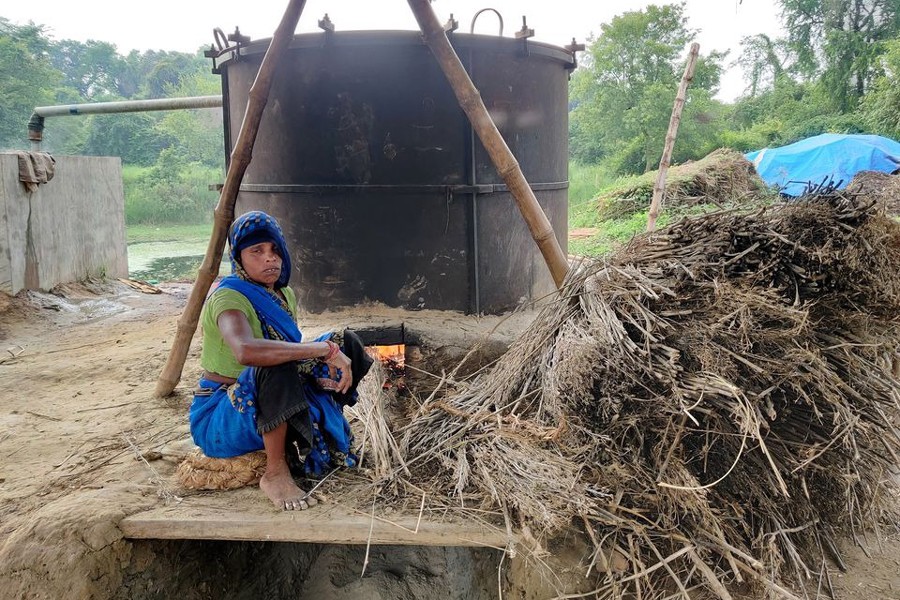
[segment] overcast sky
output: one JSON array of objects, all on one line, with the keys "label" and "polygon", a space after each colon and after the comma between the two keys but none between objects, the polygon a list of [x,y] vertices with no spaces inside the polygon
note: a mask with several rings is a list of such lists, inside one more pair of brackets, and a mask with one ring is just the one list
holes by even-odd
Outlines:
[{"label": "overcast sky", "polygon": [[[288,1],[262,0],[240,2],[235,0],[154,0],[145,3],[116,0],[38,0],[22,1],[6,0],[0,15],[19,25],[32,21],[47,27],[47,33],[55,39],[98,40],[113,43],[121,54],[146,49],[192,52],[213,42],[212,29],[219,27],[229,34],[237,26],[253,39],[271,37],[283,14]],[[638,10],[651,3],[642,0],[437,0],[432,5],[440,21],[444,23],[452,12],[463,30],[468,33],[472,18],[480,8],[496,8],[504,18],[504,36],[510,36],[521,27],[523,14],[538,40],[564,46],[574,37],[582,43],[616,15],[629,10]],[[686,0],[690,28],[700,30],[696,39],[704,54],[712,50],[731,50],[726,62],[730,63],[739,55],[741,37],[761,33],[781,35],[778,0]],[[298,33],[317,31],[317,21],[327,12],[338,30],[377,29],[416,29],[417,25],[405,0],[308,0],[297,29]],[[723,78],[719,99],[731,101],[745,90],[742,72],[731,67]],[[498,21],[492,13],[483,13],[478,20],[475,33],[498,33]]]}]

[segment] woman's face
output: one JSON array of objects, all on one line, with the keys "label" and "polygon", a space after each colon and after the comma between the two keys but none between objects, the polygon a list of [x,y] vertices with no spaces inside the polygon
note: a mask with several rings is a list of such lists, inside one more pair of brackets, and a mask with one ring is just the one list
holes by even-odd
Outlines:
[{"label": "woman's face", "polygon": [[241,264],[251,280],[272,289],[281,275],[282,259],[278,253],[276,245],[272,242],[262,242],[246,247],[240,251]]}]

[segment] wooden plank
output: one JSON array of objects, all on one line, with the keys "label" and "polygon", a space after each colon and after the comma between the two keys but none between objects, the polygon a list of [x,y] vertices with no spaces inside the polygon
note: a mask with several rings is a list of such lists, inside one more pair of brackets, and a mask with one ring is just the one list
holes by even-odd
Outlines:
[{"label": "wooden plank", "polygon": [[376,515],[375,519],[336,505],[320,505],[310,510],[294,512],[260,512],[236,511],[213,507],[190,507],[176,506],[157,508],[127,517],[119,525],[126,538],[135,539],[190,539],[244,541],[270,541],[361,545],[369,543],[380,545],[463,546],[487,546],[505,548],[508,540],[505,531],[476,522],[459,520],[441,521],[422,519],[416,532],[418,516],[410,514],[391,515],[389,521]]}]

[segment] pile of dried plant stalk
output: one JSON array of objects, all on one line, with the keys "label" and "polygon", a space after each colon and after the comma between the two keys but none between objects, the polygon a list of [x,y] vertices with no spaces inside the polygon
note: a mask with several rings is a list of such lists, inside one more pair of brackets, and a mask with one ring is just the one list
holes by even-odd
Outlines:
[{"label": "pile of dried plant stalk", "polygon": [[861,171],[855,175],[847,188],[848,193],[876,198],[888,216],[900,216],[900,175],[883,173],[876,171]]},{"label": "pile of dried plant stalk", "polygon": [[[722,208],[740,205],[764,191],[766,187],[753,166],[741,153],[730,149],[719,149],[699,160],[671,167],[667,172],[664,201],[666,210],[689,208],[696,205],[713,203]],[[603,192],[596,198],[598,214],[601,221],[625,217],[649,207],[658,171],[652,171],[642,175],[624,179]]]},{"label": "pile of dried plant stalk", "polygon": [[721,599],[731,598],[727,586],[743,583],[773,598],[795,598],[799,589],[830,587],[827,563],[841,565],[835,540],[844,535],[860,536],[895,523],[900,446],[897,353],[900,346],[900,227],[865,196],[838,193],[743,213],[726,211],[683,220],[654,234],[639,237],[609,260],[583,264],[570,274],[561,299],[550,304],[494,367],[463,383],[446,378],[397,435],[401,447],[383,451],[380,494],[393,502],[422,492],[480,515],[493,513],[533,545],[575,527],[595,542],[590,564],[596,574],[614,553],[627,559],[627,571],[599,573],[597,598],[686,597],[699,589]]}]

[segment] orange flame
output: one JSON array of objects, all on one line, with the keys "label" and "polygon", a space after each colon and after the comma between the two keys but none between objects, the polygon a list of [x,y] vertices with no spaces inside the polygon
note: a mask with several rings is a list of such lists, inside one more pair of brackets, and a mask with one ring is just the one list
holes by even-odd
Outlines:
[{"label": "orange flame", "polygon": [[398,344],[396,345],[382,345],[368,346],[366,349],[369,355],[385,364],[392,364],[398,367],[403,367],[405,364],[405,344]]}]

